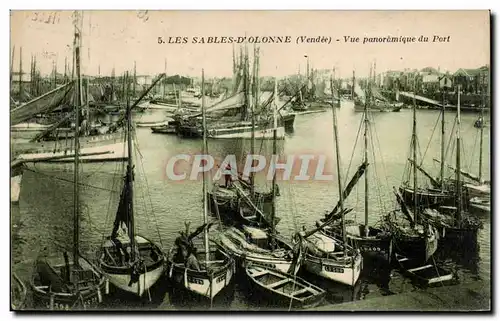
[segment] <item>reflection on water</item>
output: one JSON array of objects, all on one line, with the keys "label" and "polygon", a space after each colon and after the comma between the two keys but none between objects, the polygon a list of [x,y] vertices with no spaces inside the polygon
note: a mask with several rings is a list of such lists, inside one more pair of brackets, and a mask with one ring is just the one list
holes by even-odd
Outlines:
[{"label": "reflection on water", "polygon": [[[166,250],[172,245],[175,238],[184,227],[184,221],[191,221],[193,227],[202,221],[201,180],[175,182],[168,179],[165,172],[167,162],[173,156],[179,154],[193,155],[201,152],[201,140],[187,139],[166,135],[152,135],[149,128],[137,128],[137,146],[141,149],[135,160],[136,168],[135,200],[137,232],[157,242]],[[72,240],[73,216],[72,164],[37,164],[29,167],[24,174],[19,206],[12,206],[12,262],[17,270],[26,261],[34,258],[43,247],[57,253],[61,248],[70,249]],[[370,150],[371,165],[367,171],[370,181],[369,210],[372,225],[379,220],[381,215],[395,206],[392,188],[400,183],[405,169],[411,133],[411,111],[403,110],[398,113],[373,113],[374,122],[371,127],[375,149]],[[93,257],[103,238],[110,233],[117,207],[123,172],[123,163],[82,164],[81,183],[81,250]],[[332,171],[335,181],[279,181],[281,195],[277,201],[277,211],[281,219],[278,230],[287,237],[303,226],[311,226],[337,203],[336,171]],[[105,308],[169,309],[205,309],[211,305],[214,309],[235,310],[248,309],[255,310],[272,308],[246,294],[245,277],[239,276],[233,290],[212,302],[195,302],[190,298],[185,298],[164,282],[151,291],[153,302],[126,303],[116,298],[107,301]],[[327,302],[336,303],[410,291],[415,287],[411,283],[385,264],[379,264],[371,271],[365,271],[354,288],[345,287],[304,273],[301,276],[327,289]],[[295,131],[278,144],[278,151],[284,155],[298,155],[302,153],[327,156],[326,170],[333,167],[332,112],[296,116]],[[476,251],[469,249],[458,253],[448,250],[436,254],[436,259],[455,271],[461,280],[490,279],[490,218],[483,218],[484,228],[479,234],[479,244]],[[353,113],[352,104],[345,103],[338,111],[342,174],[343,181],[349,180],[362,159],[362,141],[355,142],[362,113]],[[429,110],[418,110],[418,132],[422,154],[427,149],[423,164],[431,173],[438,173],[438,166],[431,159],[440,155],[438,131],[430,140],[439,112]],[[227,154],[234,154],[241,163],[250,151],[250,141],[209,140],[209,152],[219,163]],[[477,131],[473,126],[476,114],[462,114],[462,135],[467,152],[464,164],[470,164],[470,172],[477,172],[478,164],[473,159],[477,153]],[[353,208],[350,219],[359,220],[364,217],[364,184],[358,184],[346,201],[347,205]],[[269,156],[272,152],[272,140],[255,142],[255,152]],[[270,185],[263,172],[256,176],[258,188],[269,189]],[[483,173],[489,175],[489,144],[485,143]],[[147,118],[161,120],[164,116],[162,111],[152,111]],[[447,132],[452,128],[453,116],[452,112],[447,117]],[[418,178],[425,185],[425,178]],[[487,131],[485,141],[490,140]],[[24,277],[30,274],[26,268]]]}]

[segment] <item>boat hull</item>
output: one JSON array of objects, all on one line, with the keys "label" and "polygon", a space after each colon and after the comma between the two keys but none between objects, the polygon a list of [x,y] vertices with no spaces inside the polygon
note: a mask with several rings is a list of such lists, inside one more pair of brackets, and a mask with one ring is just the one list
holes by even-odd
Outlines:
[{"label": "boat hull", "polygon": [[352,263],[344,264],[337,260],[325,258],[321,258],[306,254],[304,258],[303,265],[307,271],[314,274],[333,281],[350,286],[354,286],[358,281],[362,268],[362,255],[355,255]]},{"label": "boat hull", "polygon": [[[430,190],[417,190],[416,196],[417,198],[417,202],[421,208],[429,208],[436,209],[442,206],[447,206],[455,204],[455,197],[454,193],[445,192]],[[405,203],[412,208],[414,205],[414,189],[409,187],[400,187],[399,190],[402,196]]]},{"label": "boat hull", "polygon": [[177,287],[188,291],[195,294],[209,299],[213,299],[227,287],[230,285],[235,273],[235,262],[227,256],[222,251],[218,252],[226,256],[226,263],[220,267],[216,267],[212,274],[205,271],[196,271],[188,268],[182,263],[176,263],[173,261],[174,253],[174,249],[172,249],[169,254],[167,272],[167,278]]},{"label": "boat hull", "polygon": [[129,286],[130,279],[130,275],[131,271],[126,274],[109,272],[104,271],[104,273],[109,280],[110,283],[117,288],[126,292],[134,294],[140,297],[149,289],[160,279],[164,272],[164,266],[162,263],[161,265],[147,272],[140,275],[138,282],[135,283]]},{"label": "boat hull", "polygon": [[[44,308],[51,310],[64,310],[81,309],[94,308],[103,301],[103,296],[109,293],[109,285],[108,280],[97,272],[85,258],[79,258],[80,266],[86,267],[86,271],[92,273],[94,277],[94,281],[90,281],[91,285],[80,291],[68,292],[62,292],[50,291],[49,286],[41,284],[35,277],[30,284],[34,302],[37,307]],[[55,266],[56,269],[61,269],[63,264]]]},{"label": "boat hull", "polygon": [[326,292],[322,289],[314,285],[299,277],[268,268],[255,265],[250,265],[245,268],[246,276],[251,288],[251,294],[261,302],[265,300],[264,302],[289,308],[290,307],[298,308],[311,307],[317,305],[324,299]]},{"label": "boat hull", "polygon": [[[237,261],[239,267],[244,268],[250,264],[253,264],[271,268],[286,273],[288,273],[293,263],[291,255],[286,255],[284,252],[282,257],[275,256],[270,252],[259,251],[250,249],[253,245],[248,243],[245,238],[233,239],[232,237],[238,236],[234,234],[226,235],[226,233],[221,233],[215,242],[228,253],[230,253]],[[280,246],[291,254],[292,247],[277,239],[276,240]]]},{"label": "boat hull", "polygon": [[[121,238],[119,243],[108,238],[103,245],[99,259],[99,266],[109,280],[115,287],[128,293],[134,294],[140,297],[154,285],[160,278],[163,274],[165,269],[165,258],[158,246],[151,241],[144,237],[136,235],[135,240],[138,247],[140,259],[143,262],[137,261],[132,267],[128,264],[116,265],[117,258],[111,256],[111,253],[120,253],[116,245],[120,243],[123,250],[130,249],[130,240],[127,238]],[[138,273],[138,278],[133,282],[131,282],[133,272]],[[153,253],[157,256],[153,260]],[[114,263],[112,266],[110,262]]]}]

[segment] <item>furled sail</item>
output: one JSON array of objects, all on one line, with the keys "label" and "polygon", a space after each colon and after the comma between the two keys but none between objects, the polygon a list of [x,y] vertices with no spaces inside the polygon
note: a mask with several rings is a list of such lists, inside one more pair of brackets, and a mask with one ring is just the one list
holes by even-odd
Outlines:
[{"label": "furled sail", "polygon": [[119,229],[125,225],[127,229],[127,234],[130,229],[130,206],[129,197],[130,193],[129,190],[130,186],[131,178],[127,170],[127,174],[124,179],[124,185],[121,193],[119,205],[117,211],[113,228],[111,235],[112,240],[117,237]]},{"label": "furled sail", "polygon": [[55,89],[20,106],[10,111],[11,125],[15,125],[33,118],[35,115],[50,111],[54,109],[63,103],[68,102],[71,96],[71,93],[74,86],[74,82],[70,82],[66,84]]}]

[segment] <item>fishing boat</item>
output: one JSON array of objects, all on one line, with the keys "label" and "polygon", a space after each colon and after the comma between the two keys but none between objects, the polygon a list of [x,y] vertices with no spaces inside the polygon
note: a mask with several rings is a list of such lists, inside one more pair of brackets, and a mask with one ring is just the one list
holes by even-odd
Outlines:
[{"label": "fishing boat", "polygon": [[[275,206],[276,198],[276,171],[274,171],[272,186],[272,207],[269,222],[270,228],[266,229],[244,225],[239,228],[233,227],[227,228],[216,236],[215,240],[220,247],[225,249],[233,256],[238,259],[239,263],[244,267],[251,263],[269,267],[285,272],[296,274],[299,266],[297,258],[294,258],[294,250],[292,246],[276,233],[276,210]],[[274,122],[275,128],[273,136],[276,138],[277,122],[277,109],[276,100],[274,100]],[[273,142],[273,154],[277,155],[277,148],[276,139]],[[277,96],[277,81],[275,78],[275,96]],[[250,205],[253,202],[249,200]]]},{"label": "fishing boat", "polygon": [[[35,273],[30,281],[30,286],[32,291],[35,304],[41,307],[54,310],[84,309],[95,306],[103,301],[103,295],[108,293],[108,281],[92,263],[82,256],[79,249],[80,231],[79,225],[80,219],[79,184],[79,147],[78,126],[76,126],[75,133],[74,178],[73,209],[74,219],[73,238],[73,255],[71,261],[64,251],[64,261],[59,258],[49,258],[43,252],[36,261]],[[75,47],[74,51],[75,57],[77,82],[80,82],[80,45],[79,30],[75,27]],[[75,104],[76,125],[79,125],[80,101],[78,98]],[[78,85],[76,95],[79,99],[80,91]]]},{"label": "fishing boat", "polygon": [[152,132],[152,133],[163,134],[175,134],[177,133],[176,128],[176,126],[170,123],[170,122],[165,124],[164,124],[150,127]]},{"label": "fishing boat", "polygon": [[[154,285],[160,278],[163,275],[165,259],[161,249],[157,244],[146,238],[135,233],[134,208],[134,176],[133,153],[129,154],[126,173],[116,214],[113,229],[110,236],[105,240],[100,249],[99,262],[99,266],[110,281],[115,287],[129,293],[135,294],[140,297]],[[132,151],[132,130],[131,109],[129,101],[127,101],[127,138],[128,150]]]},{"label": "fishing boat", "polygon": [[422,285],[429,286],[438,284],[442,285],[456,279],[453,273],[447,270],[442,267],[435,264],[427,263],[422,264],[422,262],[418,260],[413,259],[397,254],[396,253],[395,258],[398,264],[400,270],[406,275],[414,279],[414,280]]},{"label": "fishing boat", "polygon": [[[344,194],[342,189],[338,129],[337,125],[336,108],[333,108],[333,127],[335,146],[335,152],[337,169],[339,194],[340,196],[339,205],[335,210],[339,209],[341,222],[341,239],[334,236],[327,236],[322,233],[319,236],[313,237],[326,226],[332,222],[331,218],[326,220],[323,224],[308,232],[302,232],[299,236],[301,246],[305,248],[304,253],[303,265],[305,269],[311,273],[336,282],[350,286],[354,286],[357,282],[362,269],[363,259],[360,251],[350,246],[347,241],[347,235],[345,221],[345,215],[347,211],[344,208]],[[331,80],[331,85],[333,89],[333,80]],[[332,217],[337,213],[334,211]]]},{"label": "fishing boat", "polygon": [[[407,180],[400,186],[399,190],[403,197],[403,198],[407,205],[419,204],[423,208],[437,208],[441,206],[446,206],[454,204],[455,200],[455,192],[448,187],[448,183],[445,177],[444,167],[445,149],[445,112],[446,106],[445,102],[446,98],[443,92],[443,102],[441,105],[441,150],[440,161],[441,165],[439,178],[437,179],[431,175],[419,164],[414,162],[412,159],[408,159],[410,167],[418,169],[430,181],[431,186],[426,188],[420,187],[412,188],[410,181],[410,173],[408,172]],[[414,198],[416,198],[416,202],[414,202]]]},{"label": "fishing boat", "polygon": [[27,290],[27,289],[24,283],[16,274],[17,273],[12,273],[11,276],[11,309],[15,311],[23,309],[24,306],[26,302]]},{"label": "fishing boat", "polygon": [[403,106],[403,103],[391,102],[385,97],[381,94],[374,82],[376,76],[375,69],[376,65],[371,65],[369,78],[367,82],[365,90],[361,89],[361,87],[356,82],[354,85],[354,91],[357,96],[354,100],[354,111],[359,112],[364,112],[367,107],[369,111],[380,112],[399,112]]},{"label": "fishing boat", "polygon": [[458,90],[457,116],[456,131],[456,162],[455,193],[456,197],[454,206],[442,206],[438,209],[425,211],[424,214],[435,227],[443,231],[442,240],[451,241],[458,245],[465,245],[477,242],[477,236],[478,232],[482,227],[482,223],[478,218],[471,216],[467,208],[463,207],[463,188],[461,171],[461,158],[460,151],[461,147],[460,126],[460,84]]},{"label": "fishing boat", "polygon": [[[228,186],[215,183],[211,191],[209,192],[210,206],[212,213],[219,215],[224,218],[226,222],[266,228],[270,226],[270,220],[263,212],[263,208],[265,204],[269,204],[273,199],[272,191],[257,191],[255,187],[254,178],[254,173],[250,173],[248,178],[242,177],[239,173],[235,173],[235,169],[227,169],[227,164],[222,163],[221,167],[230,172],[233,177],[238,178]],[[256,111],[259,107],[258,64],[258,51],[255,47],[254,54],[254,67],[252,93],[253,101],[247,98],[246,102],[250,109],[251,120],[249,123],[251,130],[249,134],[250,142],[250,154],[255,155],[255,141],[259,136],[258,124],[256,120]],[[266,100],[266,104],[271,103],[277,104],[278,95],[276,92]],[[274,131],[268,134],[268,138],[275,138]],[[276,132],[276,140],[281,135]],[[276,185],[276,195],[280,193]],[[214,212],[217,208],[217,213]]]},{"label": "fishing boat", "polygon": [[[203,218],[204,224],[191,235],[188,232],[188,225],[186,228],[185,239],[180,239],[176,242],[177,248],[172,248],[169,253],[168,260],[168,279],[176,286],[211,300],[231,284],[235,271],[235,263],[225,250],[217,246],[215,242],[209,240],[208,209],[208,203],[206,189],[206,174],[204,171],[203,176],[203,187],[202,191],[203,199]],[[205,99],[204,80],[204,72],[202,69],[202,106],[203,128],[206,127],[204,103]],[[203,244],[198,251],[199,246],[195,246],[191,241],[200,231],[203,231]],[[203,154],[206,155],[207,151],[207,136],[204,130],[203,139]],[[189,264],[190,254],[195,258],[192,258],[196,263]]]},{"label": "fishing boat", "polygon": [[311,283],[299,277],[288,274],[272,268],[250,264],[245,269],[246,275],[252,285],[254,291],[260,293],[259,299],[263,297],[268,301],[288,307],[301,308],[314,306],[320,304],[325,299],[326,291]]},{"label": "fishing boat", "polygon": [[[417,197],[413,197],[413,214],[405,201],[399,190],[394,190],[395,195],[400,208],[393,211],[384,217],[385,227],[390,233],[393,239],[394,253],[425,262],[437,251],[439,236],[437,229],[421,216],[421,206]],[[414,95],[413,102],[413,120],[411,145],[412,149],[412,163],[417,165],[417,139],[416,104]],[[417,178],[417,168],[413,165],[413,188],[415,191],[418,185]]]},{"label": "fishing boat", "polygon": [[[372,255],[382,255],[389,261],[391,257],[392,241],[390,234],[383,230],[382,226],[370,226],[369,221],[370,212],[374,212],[369,206],[369,184],[368,169],[369,165],[368,154],[369,127],[370,123],[367,103],[365,103],[365,108],[361,122],[364,124],[364,159],[343,193],[344,200],[348,196],[363,174],[364,176],[364,222],[359,224],[355,222],[347,223],[345,225],[346,238],[350,245],[356,249],[360,249],[365,258]],[[328,235],[342,238],[342,225],[337,222],[325,227],[322,232]],[[329,219],[332,214],[325,216],[324,221]],[[340,204],[331,212],[335,214]],[[375,214],[370,214],[380,218],[380,213]],[[357,138],[354,145],[357,146]],[[337,219],[341,218],[337,216]]]},{"label": "fishing boat", "polygon": [[23,122],[25,123],[21,123],[11,126],[10,131],[12,140],[13,139],[30,139],[42,132],[48,128],[52,125],[48,125],[30,122]]}]

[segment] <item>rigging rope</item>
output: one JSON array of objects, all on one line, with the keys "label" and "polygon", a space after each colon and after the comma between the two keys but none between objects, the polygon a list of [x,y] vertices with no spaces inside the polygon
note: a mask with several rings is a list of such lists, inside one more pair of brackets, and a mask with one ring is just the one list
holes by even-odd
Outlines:
[{"label": "rigging rope", "polygon": [[[149,191],[149,186],[143,162],[142,160],[143,158],[142,154],[140,152],[139,144],[135,135],[134,138],[134,142],[136,146],[136,150],[140,156],[139,160],[140,160],[141,167],[143,172],[143,176],[146,187],[146,191]],[[156,228],[157,233],[159,238],[160,244],[163,249],[163,244],[160,231],[159,228],[158,221],[155,214],[153,209],[153,205],[151,197],[151,193],[147,192],[151,208],[151,212],[153,217]],[[146,213],[146,217],[148,217],[147,213],[147,209],[145,212]]]}]

